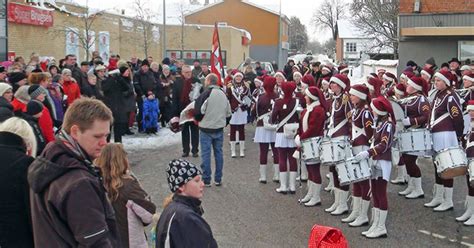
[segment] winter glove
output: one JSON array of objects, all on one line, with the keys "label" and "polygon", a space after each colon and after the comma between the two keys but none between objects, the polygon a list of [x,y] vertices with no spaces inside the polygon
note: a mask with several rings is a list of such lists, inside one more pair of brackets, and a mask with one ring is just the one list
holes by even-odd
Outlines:
[{"label": "winter glove", "polygon": [[297,134],[294,140],[297,147],[301,147],[301,142],[299,134],[298,136]]},{"label": "winter glove", "polygon": [[355,156],[355,160],[358,162],[368,158],[369,156],[369,155],[368,151],[363,151],[359,153]]},{"label": "winter glove", "polygon": [[402,121],[404,126],[411,126],[410,118],[408,117],[404,118]]}]

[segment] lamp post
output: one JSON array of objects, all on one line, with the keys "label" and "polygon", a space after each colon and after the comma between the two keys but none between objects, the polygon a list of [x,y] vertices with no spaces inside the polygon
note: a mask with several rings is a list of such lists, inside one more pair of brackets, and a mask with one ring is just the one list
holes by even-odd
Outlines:
[{"label": "lamp post", "polygon": [[281,63],[281,57],[282,43],[282,39],[281,20],[282,2],[282,0],[280,0],[279,3],[279,8],[278,25],[278,54],[277,63],[279,68],[281,68],[282,67],[280,63]]},{"label": "lamp post", "polygon": [[162,30],[163,36],[162,34],[163,39],[162,50],[162,58],[163,60],[166,56],[166,0],[163,0],[163,26]]}]

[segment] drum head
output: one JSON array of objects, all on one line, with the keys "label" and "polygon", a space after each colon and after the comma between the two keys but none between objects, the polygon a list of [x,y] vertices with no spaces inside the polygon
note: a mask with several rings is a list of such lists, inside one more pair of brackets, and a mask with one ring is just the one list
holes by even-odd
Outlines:
[{"label": "drum head", "polygon": [[447,169],[439,174],[442,179],[453,179],[453,178],[458,176],[462,176],[466,175],[467,171],[467,167],[465,166],[460,166],[462,167],[458,167]]},{"label": "drum head", "polygon": [[396,129],[395,134],[399,133],[397,132],[404,129],[403,120],[405,116],[403,109],[400,104],[392,100],[389,100],[391,104],[395,117],[397,125],[396,124]]}]

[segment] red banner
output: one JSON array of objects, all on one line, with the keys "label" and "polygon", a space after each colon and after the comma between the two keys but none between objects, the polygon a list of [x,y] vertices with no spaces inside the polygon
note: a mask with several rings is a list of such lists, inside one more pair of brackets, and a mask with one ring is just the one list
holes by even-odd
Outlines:
[{"label": "red banner", "polygon": [[8,3],[8,21],[11,22],[23,24],[34,25],[38,26],[49,27],[53,26],[53,15],[51,11],[40,9],[34,7],[12,3]]},{"label": "red banner", "polygon": [[211,67],[211,72],[217,75],[219,79],[219,83],[220,81],[222,83],[225,76],[221,52],[220,45],[217,23],[215,25],[213,36],[212,45],[212,49],[210,61]]}]

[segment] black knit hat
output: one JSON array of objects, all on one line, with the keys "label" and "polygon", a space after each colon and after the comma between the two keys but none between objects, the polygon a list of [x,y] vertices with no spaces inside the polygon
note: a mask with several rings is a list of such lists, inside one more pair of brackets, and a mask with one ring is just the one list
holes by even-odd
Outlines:
[{"label": "black knit hat", "polygon": [[30,100],[27,105],[27,109],[26,113],[29,115],[33,116],[41,112],[42,112],[43,108],[43,104],[39,101],[35,100]]},{"label": "black knit hat", "polygon": [[41,94],[47,94],[43,91],[45,90],[39,85],[31,85],[28,89],[28,94],[30,95],[31,99],[35,99],[37,97]]},{"label": "black knit hat", "polygon": [[8,80],[10,84],[13,84],[18,82],[22,80],[27,78],[26,74],[22,72],[13,72],[8,75]]},{"label": "black knit hat", "polygon": [[172,192],[176,192],[179,188],[181,186],[185,184],[194,178],[194,177],[202,174],[200,169],[195,165],[185,160],[181,159],[175,159],[170,161],[166,170],[168,184]]},{"label": "black knit hat", "polygon": [[141,64],[141,66],[148,65],[146,66],[150,66],[150,64],[148,60],[146,59],[144,59]]}]

